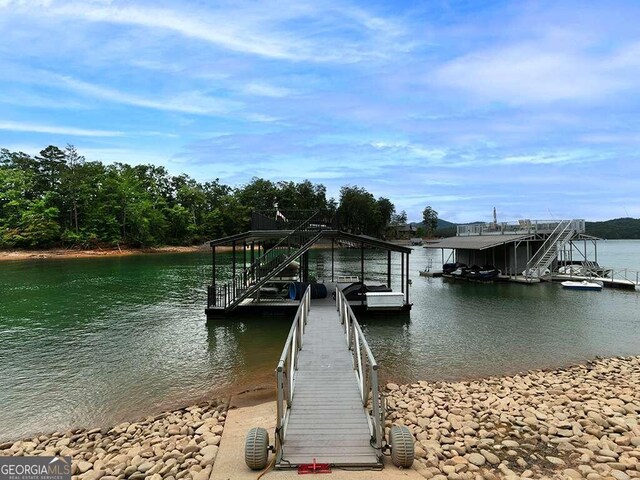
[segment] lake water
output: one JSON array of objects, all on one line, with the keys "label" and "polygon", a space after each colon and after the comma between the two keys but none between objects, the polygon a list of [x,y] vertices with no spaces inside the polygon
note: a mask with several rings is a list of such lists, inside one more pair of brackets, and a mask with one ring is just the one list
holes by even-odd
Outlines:
[{"label": "lake water", "polygon": [[[146,416],[164,408],[188,404],[209,395],[221,395],[259,385],[274,385],[273,371],[291,322],[285,319],[259,318],[206,323],[203,310],[211,271],[209,253],[56,260],[3,261],[0,269],[0,439],[9,439],[76,426],[101,426]],[[364,328],[385,379],[401,382],[464,379],[567,364],[595,357],[640,354],[640,292],[605,289],[600,292],[564,291],[559,285],[465,284],[421,277],[417,273],[431,257],[435,268],[440,263],[441,251],[416,248],[411,256],[411,300],[414,306],[409,320],[378,319],[365,322]],[[640,241],[599,241],[598,252],[600,265],[640,270]],[[336,274],[359,272],[359,251],[336,250]],[[366,250],[366,268],[373,279],[386,280],[386,254]],[[313,250],[310,265],[317,270],[323,262],[330,269],[330,251]],[[229,255],[219,269],[221,277],[229,274]],[[393,268],[399,271],[399,258]]]}]

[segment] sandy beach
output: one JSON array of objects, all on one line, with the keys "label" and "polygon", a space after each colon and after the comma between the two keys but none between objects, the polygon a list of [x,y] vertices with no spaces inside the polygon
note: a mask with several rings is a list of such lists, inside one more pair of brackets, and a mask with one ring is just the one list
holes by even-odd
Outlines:
[{"label": "sandy beach", "polygon": [[65,249],[61,248],[41,250],[0,250],[0,261],[39,259],[58,259],[81,258],[108,257],[170,253],[184,253],[205,252],[209,250],[208,246],[202,245],[197,246],[165,246],[161,247],[140,249],[124,247],[120,248],[74,249]]}]

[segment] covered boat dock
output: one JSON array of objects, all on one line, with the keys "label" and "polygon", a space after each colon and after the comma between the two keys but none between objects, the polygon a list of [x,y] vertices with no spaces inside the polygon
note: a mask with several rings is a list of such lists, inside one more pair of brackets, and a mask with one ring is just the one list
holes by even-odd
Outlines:
[{"label": "covered boat dock", "polygon": [[[463,264],[467,266],[491,266],[502,273],[495,279],[529,283],[536,283],[542,280],[553,281],[557,275],[570,271],[574,266],[587,276],[602,276],[603,270],[597,263],[597,238],[585,234],[585,221],[580,219],[571,220],[521,220],[516,223],[496,223],[465,225],[458,226],[457,236],[426,244],[425,248],[438,248],[442,250],[442,263]],[[593,261],[589,257],[588,244],[592,245]],[[449,252],[445,259],[445,250]],[[464,279],[464,274],[459,276]]]},{"label": "covered boat dock", "polygon": [[[492,265],[502,271],[503,275],[509,275],[516,276],[524,269],[532,255],[532,251],[539,249],[543,241],[535,238],[533,234],[503,234],[505,235],[460,236],[445,238],[437,242],[427,244],[423,248],[442,249],[442,264],[459,262],[469,265]],[[445,257],[445,250],[451,250],[446,258]]]},{"label": "covered boat dock", "polygon": [[[319,212],[278,212],[289,221],[277,221],[275,215],[253,214],[252,229],[246,232],[210,241],[212,252],[212,269],[211,284],[208,288],[207,318],[216,318],[234,315],[293,315],[299,306],[299,298],[282,294],[285,288],[297,288],[296,283],[318,285],[318,290],[330,291],[335,288],[345,288],[351,285],[351,290],[356,290],[355,299],[348,299],[354,311],[372,312],[379,309],[387,314],[410,311],[411,305],[409,295],[409,256],[412,249],[369,236],[355,234],[338,230],[335,217]],[[367,283],[367,268],[365,260],[365,249],[377,249],[386,252],[386,291],[380,291],[381,286]],[[360,250],[360,268],[350,274],[349,278],[337,275],[335,269],[335,251],[342,243]],[[317,283],[313,282],[309,260],[309,250],[320,245],[331,250],[331,266],[322,279],[315,279]],[[392,277],[399,274],[392,272],[392,257],[400,255],[399,292],[390,292]],[[231,247],[231,259],[230,272],[227,259],[224,269],[228,271],[227,278],[222,279],[219,256],[224,249],[218,247]],[[377,308],[373,306],[373,300],[380,302]]]}]

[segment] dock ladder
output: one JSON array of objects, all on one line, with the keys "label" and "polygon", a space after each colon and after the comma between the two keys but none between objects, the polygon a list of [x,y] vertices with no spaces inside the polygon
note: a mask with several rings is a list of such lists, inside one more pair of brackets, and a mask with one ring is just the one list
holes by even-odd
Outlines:
[{"label": "dock ladder", "polygon": [[388,443],[385,439],[385,414],[384,397],[380,394],[378,380],[378,366],[360,326],[341,290],[337,288],[335,304],[329,299],[311,300],[311,289],[307,288],[293,322],[276,369],[277,391],[277,413],[274,446],[270,446],[267,430],[257,427],[248,432],[245,448],[245,461],[251,469],[263,469],[266,465],[269,451],[275,451],[275,468],[280,469],[304,469],[316,464],[328,469],[332,466],[379,469],[383,466],[383,451],[390,450],[393,464],[407,468],[412,465],[414,457],[414,438],[406,426],[391,426]]}]

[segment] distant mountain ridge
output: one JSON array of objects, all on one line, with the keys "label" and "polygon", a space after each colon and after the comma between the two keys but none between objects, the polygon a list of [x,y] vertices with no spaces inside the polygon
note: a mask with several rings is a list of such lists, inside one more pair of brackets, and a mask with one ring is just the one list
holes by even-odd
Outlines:
[{"label": "distant mountain ridge", "polygon": [[[438,218],[437,223],[437,229],[440,230],[440,229],[455,228],[457,227],[457,224]],[[409,222],[412,227],[420,228],[424,228],[424,222]]]},{"label": "distant mountain ridge", "polygon": [[[435,234],[439,237],[446,237],[455,236],[457,232],[457,224],[438,218],[437,222],[437,226]],[[410,225],[415,228],[424,228],[424,222],[411,222]]]},{"label": "distant mountain ridge", "polygon": [[[624,217],[603,221],[591,222],[589,221],[585,222],[585,226],[586,234],[602,238],[611,239],[640,239],[640,219],[636,219],[628,217]],[[438,219],[436,234],[438,236],[452,236],[456,235],[457,225],[464,225],[483,224],[487,222],[470,222],[458,224],[441,219]],[[418,228],[424,228],[423,222],[411,222],[411,226]]]},{"label": "distant mountain ridge", "polygon": [[636,219],[628,217],[624,217],[605,221],[593,222],[585,222],[585,226],[586,234],[607,239],[640,239],[640,219]]}]

